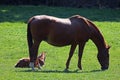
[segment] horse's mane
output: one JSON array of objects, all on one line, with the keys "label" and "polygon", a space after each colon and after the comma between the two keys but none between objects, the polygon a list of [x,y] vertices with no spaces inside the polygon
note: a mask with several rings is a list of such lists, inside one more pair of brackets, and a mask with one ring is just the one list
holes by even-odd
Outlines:
[{"label": "horse's mane", "polygon": [[87,21],[90,26],[88,27],[91,27],[95,29],[94,32],[91,28],[92,33],[91,31],[91,35],[93,35],[102,42],[100,43],[104,43],[105,47],[106,47],[106,44],[104,38],[102,34],[99,30],[96,25],[91,22],[91,21],[87,19]]}]

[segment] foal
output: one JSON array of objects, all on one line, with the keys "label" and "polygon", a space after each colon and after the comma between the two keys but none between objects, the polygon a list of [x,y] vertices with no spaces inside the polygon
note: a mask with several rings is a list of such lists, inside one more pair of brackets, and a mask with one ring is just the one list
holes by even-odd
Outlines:
[{"label": "foal", "polygon": [[[24,68],[29,68],[30,60],[29,58],[22,58],[22,60],[21,58],[15,66],[17,69],[17,67]],[[44,65],[46,57],[45,53],[43,53],[39,56],[38,56],[34,64],[34,66],[40,68]]]}]

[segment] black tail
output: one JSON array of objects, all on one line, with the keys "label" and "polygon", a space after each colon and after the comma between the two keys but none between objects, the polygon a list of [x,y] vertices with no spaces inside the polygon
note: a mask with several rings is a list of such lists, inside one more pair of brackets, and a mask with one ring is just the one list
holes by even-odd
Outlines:
[{"label": "black tail", "polygon": [[33,44],[32,35],[30,29],[30,24],[32,20],[31,19],[28,23],[27,30],[27,39],[29,51],[30,53],[30,50]]}]

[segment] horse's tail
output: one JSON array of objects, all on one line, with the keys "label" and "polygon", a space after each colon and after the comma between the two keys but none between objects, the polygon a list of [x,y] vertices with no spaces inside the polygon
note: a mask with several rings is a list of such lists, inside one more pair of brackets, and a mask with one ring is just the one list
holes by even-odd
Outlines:
[{"label": "horse's tail", "polygon": [[29,51],[30,53],[30,50],[33,44],[32,36],[30,28],[30,25],[32,21],[32,17],[28,22],[27,29],[27,39]]}]

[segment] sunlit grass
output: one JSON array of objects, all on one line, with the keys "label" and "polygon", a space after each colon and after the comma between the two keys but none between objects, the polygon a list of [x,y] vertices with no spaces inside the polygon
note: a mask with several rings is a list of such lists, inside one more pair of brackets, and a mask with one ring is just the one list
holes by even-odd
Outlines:
[{"label": "sunlit grass", "polygon": [[[103,80],[120,80],[119,74],[120,72],[120,54],[119,56],[120,50],[120,22],[120,17],[119,15],[120,11],[117,10],[107,9],[100,10],[96,9],[86,9],[62,8],[39,6],[17,6],[19,7],[13,6],[0,6],[0,80],[22,80],[20,79],[29,80],[74,80]],[[28,51],[26,36],[26,32],[27,26],[26,21],[27,23],[28,18],[37,14],[47,14],[60,17],[68,17],[74,14],[80,14],[92,20],[98,27],[104,36],[107,43],[111,46],[110,53],[110,66],[109,70],[105,71],[100,71],[100,66],[97,60],[97,50],[95,46],[90,39],[85,46],[82,62],[83,70],[81,71],[77,71],[77,62],[78,58],[77,57],[78,49],[76,49],[73,57],[71,61],[69,72],[64,72],[65,66],[66,61],[68,56],[70,46],[60,47],[55,47],[50,45],[43,41],[39,49],[39,53],[43,51],[47,52],[45,65],[42,70],[39,70],[35,72],[30,72],[32,71],[28,68],[14,68],[14,66],[20,58],[29,56]],[[108,13],[112,11],[116,11],[117,12]],[[105,13],[102,12],[105,11]],[[87,14],[90,13],[89,15]]]}]

